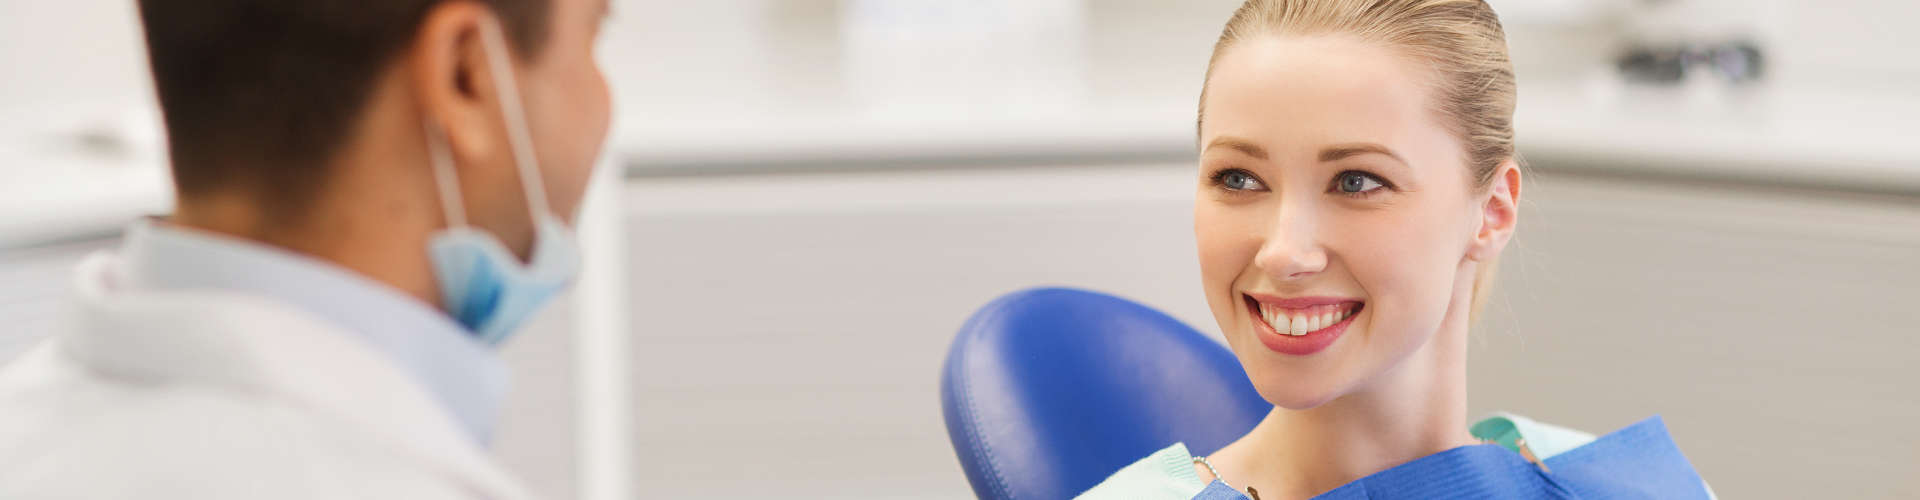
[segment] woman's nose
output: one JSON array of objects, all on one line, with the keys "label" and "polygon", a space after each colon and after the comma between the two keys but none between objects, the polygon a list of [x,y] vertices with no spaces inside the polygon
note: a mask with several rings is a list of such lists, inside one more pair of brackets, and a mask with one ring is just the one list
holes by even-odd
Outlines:
[{"label": "woman's nose", "polygon": [[1313,234],[1312,224],[1299,218],[1290,218],[1282,216],[1273,226],[1255,257],[1255,264],[1272,279],[1279,281],[1287,281],[1303,279],[1323,270],[1327,264],[1327,257]]}]

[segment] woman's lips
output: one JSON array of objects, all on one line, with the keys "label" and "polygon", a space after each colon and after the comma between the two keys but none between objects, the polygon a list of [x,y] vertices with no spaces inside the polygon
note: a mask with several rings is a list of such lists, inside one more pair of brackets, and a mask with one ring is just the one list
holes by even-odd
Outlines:
[{"label": "woman's lips", "polygon": [[1364,306],[1364,302],[1353,299],[1330,297],[1309,297],[1283,298],[1263,295],[1245,294],[1244,298],[1253,324],[1262,343],[1274,351],[1285,354],[1301,356],[1314,354],[1331,345],[1351,323]]}]

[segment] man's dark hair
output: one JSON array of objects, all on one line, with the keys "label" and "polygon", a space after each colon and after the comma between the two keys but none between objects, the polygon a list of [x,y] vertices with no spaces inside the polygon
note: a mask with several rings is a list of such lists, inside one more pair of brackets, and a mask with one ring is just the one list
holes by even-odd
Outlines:
[{"label": "man's dark hair", "polygon": [[[376,77],[413,39],[430,8],[446,0],[138,0],[152,72],[168,135],[172,169],[178,194],[184,198],[233,187],[247,189],[276,206],[262,207],[275,212],[300,206],[328,179],[323,166],[346,140],[355,120],[362,114]],[[500,16],[506,36],[522,58],[531,58],[546,39],[551,0],[482,0]],[[269,218],[292,214],[270,212]]]}]

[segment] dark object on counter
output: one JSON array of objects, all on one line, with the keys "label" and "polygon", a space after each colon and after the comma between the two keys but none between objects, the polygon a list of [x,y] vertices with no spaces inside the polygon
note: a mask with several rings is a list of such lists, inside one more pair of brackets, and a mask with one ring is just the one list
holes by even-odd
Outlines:
[{"label": "dark object on counter", "polygon": [[1730,83],[1744,83],[1758,80],[1764,75],[1764,57],[1759,47],[1751,41],[1738,40],[1721,43],[1658,47],[1639,45],[1631,47],[1615,60],[1616,67],[1629,81],[1659,84],[1681,83],[1689,72],[1707,71]]}]

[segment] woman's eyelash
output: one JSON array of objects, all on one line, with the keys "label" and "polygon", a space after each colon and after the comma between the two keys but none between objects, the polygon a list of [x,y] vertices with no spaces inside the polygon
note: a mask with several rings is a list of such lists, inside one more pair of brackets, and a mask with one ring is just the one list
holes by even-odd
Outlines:
[{"label": "woman's eyelash", "polygon": [[[1363,199],[1378,194],[1383,190],[1397,190],[1396,186],[1382,176],[1361,170],[1345,170],[1335,175],[1330,181],[1327,192],[1352,198]],[[1236,167],[1228,167],[1216,170],[1208,175],[1209,184],[1226,191],[1236,193],[1267,190],[1265,182],[1248,170]],[[1350,183],[1357,183],[1360,190],[1349,192]]]},{"label": "woman's eyelash", "polygon": [[1238,169],[1232,168],[1226,168],[1218,170],[1209,175],[1210,182],[1214,185],[1224,185],[1226,177],[1232,173],[1238,171]]},{"label": "woman's eyelash", "polygon": [[[1334,176],[1329,187],[1329,192],[1353,198],[1366,198],[1377,194],[1383,190],[1397,190],[1395,185],[1381,176],[1363,170],[1347,170],[1339,173]],[[1379,186],[1375,188],[1363,191],[1352,192],[1342,189],[1343,180],[1356,176],[1371,181]]]},{"label": "woman's eyelash", "polygon": [[1262,190],[1265,186],[1264,181],[1246,169],[1233,167],[1219,169],[1208,176],[1212,185],[1234,193],[1253,190],[1229,185],[1229,179],[1235,176],[1239,176],[1252,183],[1259,185]]}]

